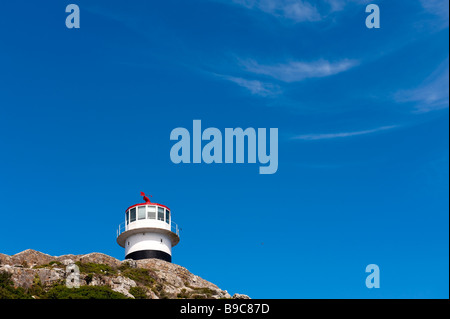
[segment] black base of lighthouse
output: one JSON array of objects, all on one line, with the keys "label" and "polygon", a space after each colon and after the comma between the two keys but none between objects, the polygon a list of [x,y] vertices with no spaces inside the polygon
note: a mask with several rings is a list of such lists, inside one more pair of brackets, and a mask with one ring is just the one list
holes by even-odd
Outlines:
[{"label": "black base of lighthouse", "polygon": [[155,258],[163,260],[169,262],[171,262],[171,255],[165,252],[157,250],[139,250],[141,251],[137,251],[127,254],[124,259],[129,259],[138,260],[142,259]]}]

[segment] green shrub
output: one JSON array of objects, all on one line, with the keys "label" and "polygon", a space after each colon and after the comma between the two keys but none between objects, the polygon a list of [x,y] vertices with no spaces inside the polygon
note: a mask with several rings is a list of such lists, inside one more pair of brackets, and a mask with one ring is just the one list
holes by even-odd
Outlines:
[{"label": "green shrub", "polygon": [[186,299],[190,298],[190,292],[189,294],[185,288],[182,288],[180,293],[177,294],[177,298],[182,299]]},{"label": "green shrub", "polygon": [[200,294],[204,294],[208,296],[214,295],[215,293],[216,292],[209,288],[199,288],[189,287],[195,291],[193,292]]},{"label": "green shrub", "polygon": [[88,273],[85,277],[86,285],[88,285],[92,282],[93,278],[93,274],[91,272],[89,275]]},{"label": "green shrub", "polygon": [[0,272],[0,287],[4,288],[13,285],[13,281],[11,279],[12,274],[11,274],[7,272]]},{"label": "green shrub", "polygon": [[32,267],[35,269],[45,268],[57,266],[63,266],[63,264],[61,262],[57,261],[51,261],[47,264],[44,264]]},{"label": "green shrub", "polygon": [[0,272],[0,299],[27,299],[31,298],[31,296],[27,294],[26,290],[21,287],[15,288],[14,289],[13,282],[11,279],[12,274],[11,274],[7,272]]},{"label": "green shrub", "polygon": [[152,286],[156,281],[152,276],[149,270],[141,268],[131,268],[125,267],[127,268],[122,268],[122,272],[121,273],[122,275],[131,279],[143,285],[148,286]]},{"label": "green shrub", "polygon": [[128,299],[125,295],[114,291],[110,288],[105,286],[81,286],[78,288],[69,288],[63,285],[59,285],[52,288],[45,294],[44,298],[47,299]]},{"label": "green shrub", "polygon": [[182,289],[180,294],[176,295],[180,297],[177,298],[196,299],[205,299],[210,298],[217,293],[213,290],[209,288],[193,287],[191,286],[187,283],[185,283],[186,287],[188,287],[192,289],[194,291],[188,292],[187,293],[185,289]]},{"label": "green shrub", "polygon": [[136,287],[131,287],[129,291],[129,293],[133,295],[135,298],[136,299],[147,299],[147,293],[146,295],[147,289],[143,287],[138,286]]},{"label": "green shrub", "polygon": [[187,286],[193,290],[194,291],[187,291],[185,288],[181,289],[181,292],[177,294],[177,298],[190,299],[204,299],[211,298],[215,293],[216,292],[209,288],[203,288],[195,287]]},{"label": "green shrub", "polygon": [[105,264],[90,263],[86,263],[76,262],[75,264],[79,267],[80,273],[95,274],[97,274],[112,275],[117,273],[117,271],[110,266]]},{"label": "green shrub", "polygon": [[26,293],[25,289],[21,288],[22,287],[15,288],[11,286],[7,287],[0,287],[0,299],[29,299],[32,297]]},{"label": "green shrub", "polygon": [[171,297],[171,295],[170,295],[166,292],[163,290],[161,291],[160,291],[159,295],[158,295],[160,299],[170,299]]},{"label": "green shrub", "polygon": [[40,278],[38,274],[36,274],[34,278],[32,286],[27,290],[27,294],[31,295],[29,296],[34,296],[38,298],[44,294],[45,293]]}]

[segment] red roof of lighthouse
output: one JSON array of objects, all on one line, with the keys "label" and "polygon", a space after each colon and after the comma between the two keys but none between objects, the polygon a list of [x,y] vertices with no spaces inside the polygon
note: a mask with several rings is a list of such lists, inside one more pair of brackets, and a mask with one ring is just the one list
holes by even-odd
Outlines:
[{"label": "red roof of lighthouse", "polygon": [[[126,211],[134,207],[141,206],[150,205],[154,205],[166,208],[166,209],[170,210],[170,208],[164,205],[156,203],[152,203],[148,197],[146,196],[144,192],[141,192],[141,197],[142,195],[146,203],[141,203],[135,204],[127,208]],[[151,194],[150,197],[152,197]]]}]

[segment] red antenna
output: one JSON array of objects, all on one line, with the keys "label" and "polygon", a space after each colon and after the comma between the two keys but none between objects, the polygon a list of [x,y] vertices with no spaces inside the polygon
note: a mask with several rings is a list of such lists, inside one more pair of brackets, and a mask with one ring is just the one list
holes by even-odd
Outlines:
[{"label": "red antenna", "polygon": [[[146,196],[144,192],[139,193],[142,195],[140,196],[143,196],[144,201],[147,203],[151,203],[149,198]],[[152,195],[149,196],[152,197]]]}]

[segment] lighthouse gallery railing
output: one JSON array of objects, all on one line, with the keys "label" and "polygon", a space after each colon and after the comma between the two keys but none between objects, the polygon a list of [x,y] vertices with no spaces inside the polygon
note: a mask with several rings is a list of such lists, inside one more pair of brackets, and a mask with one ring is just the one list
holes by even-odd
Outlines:
[{"label": "lighthouse gallery railing", "polygon": [[[127,228],[125,222],[122,222],[119,226],[117,230],[117,237],[122,233],[127,230]],[[177,224],[175,222],[171,221],[171,231],[174,232],[178,237],[179,235],[179,228]]]}]

